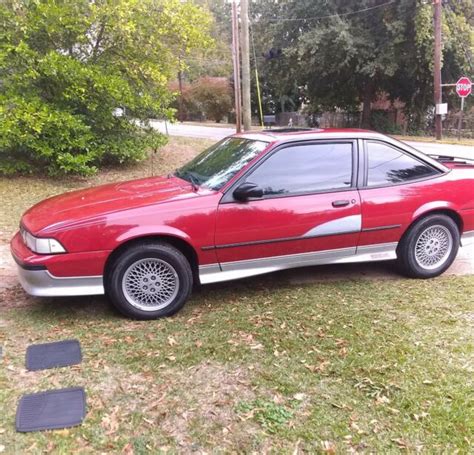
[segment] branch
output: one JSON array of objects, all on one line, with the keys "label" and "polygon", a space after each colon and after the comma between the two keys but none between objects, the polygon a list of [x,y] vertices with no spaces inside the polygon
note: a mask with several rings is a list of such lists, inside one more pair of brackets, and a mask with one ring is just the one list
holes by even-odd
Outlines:
[{"label": "branch", "polygon": [[96,60],[99,47],[103,38],[104,33],[106,25],[106,19],[104,19],[101,23],[101,24],[98,35],[97,36],[96,42],[93,49],[92,54],[92,60],[94,61]]}]

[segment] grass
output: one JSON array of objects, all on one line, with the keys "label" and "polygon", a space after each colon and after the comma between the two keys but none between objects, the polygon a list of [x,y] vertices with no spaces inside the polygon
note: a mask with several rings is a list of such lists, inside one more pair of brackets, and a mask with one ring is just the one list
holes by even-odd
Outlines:
[{"label": "grass", "polygon": [[[472,453],[474,441],[474,324],[473,277],[442,277],[434,280],[364,279],[348,274],[346,279],[295,284],[294,273],[283,272],[263,277],[207,287],[195,293],[182,312],[172,318],[146,322],[126,320],[115,313],[104,297],[37,299],[29,297],[18,287],[0,292],[0,344],[3,348],[0,376],[0,453],[166,453],[253,452],[296,453],[390,452]],[[58,431],[21,434],[14,431],[15,405],[22,394],[70,386],[84,386],[87,394],[87,416],[82,426]],[[105,171],[91,179],[54,180],[34,178],[4,179],[0,181],[2,235],[7,239],[16,228],[20,214],[39,199],[66,190],[107,182],[151,175],[151,160],[132,167]],[[28,344],[73,338],[81,340],[84,362],[73,367],[26,373],[23,360]],[[211,142],[194,139],[170,138],[170,143],[154,161],[155,174],[167,173]]]},{"label": "grass", "polygon": [[[359,451],[388,453],[405,449],[410,452],[467,453],[473,448],[474,400],[473,354],[474,350],[474,307],[472,296],[474,277],[447,277],[428,281],[406,280],[350,280],[316,283],[306,286],[291,285],[285,272],[256,279],[207,287],[195,295],[181,313],[166,320],[139,322],[121,319],[100,296],[71,299],[35,299],[26,297],[20,289],[7,290],[2,297],[12,307],[1,313],[1,343],[5,349],[0,379],[0,443],[9,454],[31,451],[132,453],[209,451],[260,452],[332,452]],[[86,386],[88,407],[86,421],[79,427],[60,431],[24,434],[14,433],[14,412],[20,394],[73,385]],[[84,359],[80,366],[37,372],[24,372],[24,352],[29,343],[75,338],[81,341]]]},{"label": "grass", "polygon": [[441,140],[437,140],[433,137],[429,136],[420,136],[398,135],[391,135],[395,138],[402,141],[427,142],[442,144],[448,144],[470,146],[474,146],[474,139],[464,138],[458,139],[450,137],[446,137]]}]

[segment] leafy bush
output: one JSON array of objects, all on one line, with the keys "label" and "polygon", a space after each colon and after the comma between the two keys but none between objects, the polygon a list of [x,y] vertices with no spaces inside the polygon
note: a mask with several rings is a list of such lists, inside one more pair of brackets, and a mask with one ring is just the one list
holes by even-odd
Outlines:
[{"label": "leafy bush", "polygon": [[373,110],[371,114],[370,126],[374,130],[388,134],[402,134],[402,127],[394,122],[389,116],[389,112],[381,110]]},{"label": "leafy bush", "polygon": [[[227,116],[232,108],[232,101],[231,88],[227,79],[222,77],[204,77],[197,79],[192,85],[183,85],[183,94],[182,98],[177,100],[174,105],[179,112],[180,108],[185,119],[207,119],[214,120],[219,123]],[[178,89],[176,84],[172,84],[171,86],[175,93]]]},{"label": "leafy bush", "polygon": [[[73,173],[88,174],[95,172],[99,166],[108,163],[122,163],[143,159],[148,148],[164,143],[164,139],[146,127],[148,115],[171,116],[170,104],[173,98],[166,84],[178,69],[178,56],[188,53],[195,47],[205,47],[211,44],[208,34],[209,14],[191,3],[177,0],[118,0],[114,2],[79,0],[72,2],[4,0],[0,6],[0,174],[24,173],[40,170],[52,175]],[[126,112],[124,116],[114,116],[114,111],[120,107]]]}]

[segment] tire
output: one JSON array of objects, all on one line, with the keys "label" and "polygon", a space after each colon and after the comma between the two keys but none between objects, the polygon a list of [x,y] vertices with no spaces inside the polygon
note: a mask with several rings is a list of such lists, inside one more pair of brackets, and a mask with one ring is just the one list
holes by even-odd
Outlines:
[{"label": "tire", "polygon": [[190,296],[193,288],[193,276],[190,264],[184,255],[177,249],[168,244],[155,242],[156,243],[142,243],[133,245],[118,256],[109,267],[104,281],[105,291],[112,303],[123,315],[134,319],[149,320],[173,315],[182,308]]},{"label": "tire", "polygon": [[398,262],[403,274],[415,278],[430,278],[438,276],[448,269],[453,262],[458,252],[460,241],[460,235],[459,230],[455,222],[449,216],[437,214],[433,214],[421,219],[411,226],[400,242],[397,250]]}]

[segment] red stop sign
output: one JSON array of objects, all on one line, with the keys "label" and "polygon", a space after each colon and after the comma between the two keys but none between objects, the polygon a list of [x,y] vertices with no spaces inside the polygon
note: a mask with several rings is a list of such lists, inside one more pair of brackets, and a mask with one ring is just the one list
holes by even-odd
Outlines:
[{"label": "red stop sign", "polygon": [[456,86],[456,91],[458,95],[459,96],[463,98],[469,96],[471,93],[471,87],[472,83],[468,77],[462,77],[457,81]]}]

